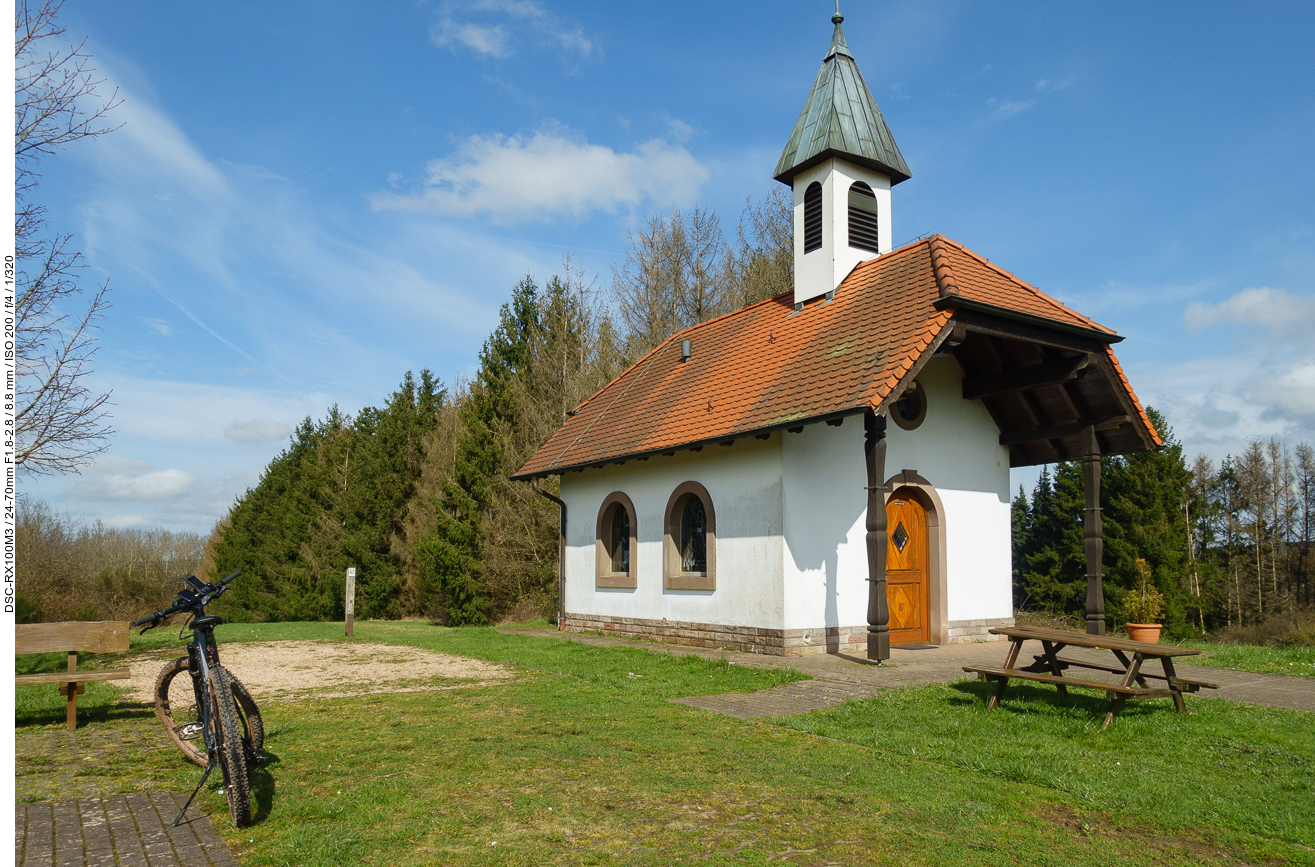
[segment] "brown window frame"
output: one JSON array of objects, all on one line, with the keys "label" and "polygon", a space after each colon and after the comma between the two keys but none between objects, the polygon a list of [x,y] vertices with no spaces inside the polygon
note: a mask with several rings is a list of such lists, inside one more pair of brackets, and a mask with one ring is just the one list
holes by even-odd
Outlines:
[{"label": "brown window frame", "polygon": [[[698,482],[688,481],[675,488],[668,501],[664,521],[663,556],[664,590],[716,590],[716,520],[713,502],[706,488]],[[680,570],[682,560],[678,542],[684,508],[690,497],[698,497],[704,508],[706,527],[705,534],[707,571],[700,573],[689,573]]]},{"label": "brown window frame", "polygon": [[[911,432],[921,426],[926,417],[928,400],[926,389],[915,381],[891,403],[888,414],[901,429]],[[917,411],[912,418],[908,418],[901,414],[898,404],[900,400],[907,399],[917,399]]]},{"label": "brown window frame", "polygon": [[[633,503],[625,493],[617,491],[608,495],[603,501],[598,511],[596,526],[596,568],[595,587],[608,588],[636,589],[637,585],[637,563],[638,555],[637,532],[637,516]],[[612,518],[616,510],[622,508],[627,511],[630,522],[630,572],[622,573],[612,571],[612,557],[609,549]]]}]

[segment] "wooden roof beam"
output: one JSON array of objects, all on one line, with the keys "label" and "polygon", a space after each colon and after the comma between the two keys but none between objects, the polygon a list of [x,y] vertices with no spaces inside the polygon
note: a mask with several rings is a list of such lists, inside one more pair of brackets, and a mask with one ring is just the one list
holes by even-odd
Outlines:
[{"label": "wooden roof beam", "polygon": [[1044,363],[966,378],[963,383],[963,399],[973,400],[1020,390],[1059,384],[1077,378],[1078,374],[1091,363],[1091,357],[1085,354],[1056,362]]},{"label": "wooden roof beam", "polygon": [[1037,428],[1001,433],[999,440],[1001,445],[1011,445],[1043,440],[1051,440],[1080,434],[1085,427],[1094,426],[1097,431],[1112,430],[1132,422],[1131,416],[1124,415],[1112,417],[1101,421],[1079,421],[1074,423],[1044,428]]}]

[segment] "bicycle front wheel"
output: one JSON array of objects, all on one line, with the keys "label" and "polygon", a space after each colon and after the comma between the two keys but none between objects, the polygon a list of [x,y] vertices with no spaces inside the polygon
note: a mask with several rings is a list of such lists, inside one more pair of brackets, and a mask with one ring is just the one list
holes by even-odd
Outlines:
[{"label": "bicycle front wheel", "polygon": [[[189,669],[187,657],[179,657],[166,664],[158,676],[155,687],[155,711],[171,741],[190,762],[205,767],[207,759],[193,681]],[[234,698],[248,763],[254,763],[262,757],[264,732],[260,711],[250,693],[238,679],[225,669]]]},{"label": "bicycle front wheel", "polygon": [[246,761],[246,750],[243,741],[243,730],[239,722],[229,675],[223,667],[216,665],[210,670],[211,680],[212,721],[214,725],[213,742],[217,747],[219,761],[231,815],[235,826],[242,827],[249,824],[251,818],[249,785]]}]

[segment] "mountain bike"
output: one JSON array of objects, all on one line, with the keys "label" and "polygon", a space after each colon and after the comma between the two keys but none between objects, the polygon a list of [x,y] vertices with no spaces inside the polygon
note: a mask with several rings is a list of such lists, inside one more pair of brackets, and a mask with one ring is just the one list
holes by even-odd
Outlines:
[{"label": "mountain bike", "polygon": [[[215,767],[220,767],[232,819],[238,827],[248,824],[251,818],[248,768],[262,761],[264,729],[259,710],[246,688],[219,663],[217,642],[212,631],[223,619],[205,614],[205,606],[224,593],[241,572],[235,572],[216,583],[208,584],[191,575],[185,579],[187,586],[177,594],[179,599],[170,607],[132,621],[132,626],[143,626],[142,634],[174,614],[184,612],[191,616],[180,629],[179,638],[188,641],[187,655],[167,663],[157,678],[155,690],[156,712],[171,740],[189,760],[205,767],[200,781],[173,824],[177,825]],[[184,639],[183,632],[191,627],[191,639]],[[186,670],[188,678],[179,677]]]}]

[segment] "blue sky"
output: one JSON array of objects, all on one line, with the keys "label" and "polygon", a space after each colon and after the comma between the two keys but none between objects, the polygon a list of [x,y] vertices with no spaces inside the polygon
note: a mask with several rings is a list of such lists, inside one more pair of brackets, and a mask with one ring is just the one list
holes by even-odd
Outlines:
[{"label": "blue sky", "polygon": [[[112,302],[96,360],[95,385],[113,390],[115,437],[109,452],[78,476],[23,479],[25,490],[84,520],[207,532],[283,446],[301,417],[381,403],[407,370],[431,369],[447,382],[472,375],[479,347],[517,278],[554,274],[568,250],[605,287],[629,226],[657,207],[712,205],[731,229],[746,197],[761,197],[830,40],[830,1],[635,4],[517,0],[450,2],[172,4],[69,0],[61,16],[71,35],[86,35],[97,66],[122,99],[115,132],[44,163],[42,192],[54,227],[74,233],[88,260],[87,282],[110,280]],[[1315,6],[1308,4],[855,2],[842,2],[848,41],[914,175],[894,190],[895,244],[933,230],[952,237],[1127,337],[1116,349],[1142,399],[1164,411],[1189,450],[1218,458],[1260,435],[1315,440],[1315,51]]]}]

